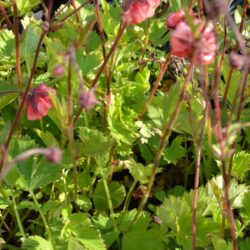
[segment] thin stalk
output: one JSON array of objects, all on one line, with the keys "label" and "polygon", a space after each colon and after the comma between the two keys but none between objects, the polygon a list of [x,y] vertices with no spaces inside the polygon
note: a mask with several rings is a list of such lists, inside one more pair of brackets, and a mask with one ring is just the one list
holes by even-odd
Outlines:
[{"label": "thin stalk", "polygon": [[12,30],[14,34],[14,32],[13,26],[6,12],[1,3],[0,4],[0,11],[5,19],[8,29]]},{"label": "thin stalk", "polygon": [[40,37],[36,50],[31,72],[28,80],[27,83],[24,93],[20,102],[18,108],[16,115],[14,119],[8,135],[4,145],[5,148],[3,156],[0,163],[0,169],[1,169],[4,163],[6,155],[8,150],[9,144],[13,135],[15,129],[19,119],[20,119],[21,113],[27,97],[35,71],[39,53],[43,40],[47,32],[44,30],[43,30]]},{"label": "thin stalk", "polygon": [[[97,21],[98,26],[99,34],[102,50],[104,61],[106,60],[107,55],[105,45],[105,36],[104,34],[102,25],[101,20],[99,7],[98,0],[95,0],[95,10]],[[110,82],[111,80],[109,76],[109,71],[107,65],[105,65],[104,69],[105,77],[106,75],[107,93],[107,107],[109,106],[111,98],[110,95],[111,95]]]},{"label": "thin stalk", "polygon": [[148,19],[146,25],[145,38],[144,40],[142,49],[141,54],[141,59],[139,60],[143,60],[145,53],[149,38],[150,24],[150,22],[151,24],[150,19]]},{"label": "thin stalk", "polygon": [[187,76],[186,77],[180,93],[179,98],[172,116],[169,123],[166,126],[166,127],[161,136],[159,146],[155,156],[154,162],[147,187],[142,199],[139,205],[137,212],[129,226],[129,228],[134,224],[142,211],[147,201],[151,191],[154,181],[156,172],[163,150],[164,145],[166,141],[169,137],[171,133],[172,128],[178,116],[184,96],[186,91],[187,85],[188,84],[193,73],[194,65],[194,61],[192,58],[192,61],[189,67]]},{"label": "thin stalk", "polygon": [[16,62],[17,76],[17,80],[19,91],[22,87],[21,72],[20,52],[19,40],[18,25],[18,18],[17,7],[16,0],[13,0],[12,3],[13,7],[13,11],[14,29],[15,39],[16,57]]},{"label": "thin stalk", "polygon": [[215,85],[214,93],[215,107],[216,119],[215,134],[219,143],[220,147],[220,158],[222,170],[222,174],[224,182],[224,190],[225,200],[227,211],[228,219],[229,219],[231,235],[233,243],[234,250],[238,250],[238,246],[237,241],[235,227],[234,217],[229,198],[230,178],[231,177],[227,175],[226,170],[226,162],[225,143],[225,139],[223,135],[222,128],[221,119],[221,115],[219,99],[218,77],[219,74],[218,69],[218,65],[216,66],[215,64],[215,74],[214,87]]},{"label": "thin stalk", "polygon": [[199,15],[200,18],[204,15],[203,4],[202,0],[198,0],[198,3]]},{"label": "thin stalk", "polygon": [[196,138],[197,158],[196,156],[196,170],[195,175],[194,192],[193,203],[192,212],[192,250],[195,250],[196,246],[196,213],[197,209],[198,193],[199,184],[200,172],[201,153],[201,143],[204,135],[205,127],[208,115],[208,106],[206,105],[205,111],[205,115],[203,119],[202,128],[200,133],[199,138]]},{"label": "thin stalk", "polygon": [[[67,19],[76,13],[83,7],[91,1],[89,0],[86,1],[77,8],[75,9],[70,13],[64,17],[64,18],[57,22],[61,23],[65,21],[67,20],[65,19]],[[52,20],[54,19],[53,17]]]},{"label": "thin stalk", "polygon": [[36,198],[36,197],[32,190],[29,191],[29,192],[36,206],[41,217],[46,230],[48,233],[49,239],[52,245],[53,249],[56,249],[56,246],[53,238],[52,233],[50,229],[50,227],[42,210],[41,211],[41,207],[37,199]]},{"label": "thin stalk", "polygon": [[137,183],[137,179],[136,181],[135,179],[130,187],[128,192],[126,198],[123,209],[123,211],[127,211],[132,197],[133,192]]},{"label": "thin stalk", "polygon": [[[78,24],[80,24],[80,20],[77,12],[75,12],[75,17]],[[75,11],[76,9],[76,5],[75,0],[72,0],[71,3],[74,9]]]},{"label": "thin stalk", "polygon": [[92,82],[91,87],[92,88],[94,88],[96,85],[102,72],[106,65],[110,57],[114,52],[117,47],[118,44],[126,27],[126,25],[125,24],[121,22],[118,32],[118,33],[114,42],[109,52],[103,62],[101,66],[97,72],[96,76]]},{"label": "thin stalk", "polygon": [[[244,54],[247,54],[247,51],[244,44],[244,40],[242,38],[241,34],[242,32],[244,27],[244,23],[246,15],[247,7],[248,5],[246,0],[244,0],[243,3],[243,12],[241,21],[240,26],[238,31],[238,29],[231,17],[227,13],[226,17],[226,21],[227,20],[229,24],[232,28],[236,36],[237,40],[235,48],[235,50],[236,52],[240,45]],[[231,83],[233,69],[230,65],[229,75],[228,73],[228,79],[226,84],[226,88],[224,93],[222,103],[222,107],[224,107],[225,103],[228,93]]]},{"label": "thin stalk", "polygon": [[72,64],[73,62],[71,54],[73,53],[70,53],[68,69],[68,78],[67,82],[68,90],[68,126],[69,142],[71,155],[73,167],[73,172],[74,192],[74,200],[76,205],[77,197],[77,168],[75,160],[75,145],[74,140],[73,121],[73,108],[72,89],[72,83],[71,85],[72,77]]},{"label": "thin stalk", "polygon": [[117,233],[117,239],[118,249],[120,249],[120,245],[119,230],[118,226],[115,220],[115,216],[112,203],[111,196],[109,190],[108,184],[106,179],[105,178],[104,172],[103,171],[101,166],[99,169],[102,177],[104,188],[107,199],[108,204],[111,218],[113,225],[115,233]]},{"label": "thin stalk", "polygon": [[144,106],[138,116],[139,118],[143,116],[151,102],[157,90],[160,83],[161,82],[165,72],[166,72],[167,68],[171,58],[171,53],[169,53],[167,58],[163,65],[161,67],[160,73],[150,93],[148,98],[145,103]]},{"label": "thin stalk", "polygon": [[23,239],[27,238],[26,237],[25,233],[20,217],[17,207],[16,200],[15,201],[15,197],[14,195],[12,196],[13,208],[17,222],[19,229],[21,233]]},{"label": "thin stalk", "polygon": [[189,12],[192,11],[195,0],[191,0],[189,4]]}]

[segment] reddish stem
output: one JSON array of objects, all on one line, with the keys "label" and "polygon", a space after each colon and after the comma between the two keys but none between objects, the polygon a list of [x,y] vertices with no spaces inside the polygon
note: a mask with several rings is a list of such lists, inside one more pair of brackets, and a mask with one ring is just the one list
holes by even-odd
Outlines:
[{"label": "reddish stem", "polygon": [[126,25],[125,24],[121,22],[117,36],[109,52],[104,60],[104,61],[98,71],[96,75],[96,76],[92,82],[91,88],[94,88],[96,85],[102,72],[106,65],[110,57],[114,52],[119,42],[126,27]]},{"label": "reddish stem", "polygon": [[146,102],[142,110],[139,114],[138,116],[139,118],[143,116],[151,102],[155,94],[155,93],[157,90],[160,83],[161,82],[165,72],[166,72],[167,68],[171,58],[171,53],[169,53],[167,58],[165,62],[161,68],[160,73],[153,87],[147,100],[146,101]]},{"label": "reddish stem", "polygon": [[2,12],[2,14],[5,19],[8,29],[12,30],[14,34],[14,31],[13,26],[6,12],[1,3],[0,4],[0,12]]},{"label": "reddish stem", "polygon": [[31,73],[26,86],[24,93],[20,102],[18,108],[16,115],[14,119],[8,135],[4,145],[5,149],[3,156],[0,163],[0,168],[2,168],[8,150],[9,144],[13,135],[15,129],[19,119],[20,119],[21,113],[27,97],[35,71],[39,53],[43,40],[46,34],[46,32],[47,31],[43,30],[38,43],[35,54],[34,61],[32,67]]},{"label": "reddish stem", "polygon": [[[95,0],[95,12],[96,14],[98,27],[101,44],[103,56],[104,60],[106,60],[107,55],[105,45],[105,38],[103,30],[101,21],[99,7],[98,2],[99,1]],[[110,97],[111,93],[110,84],[111,79],[109,75],[109,71],[107,65],[105,65],[104,70],[106,78],[107,88],[107,106],[109,106],[110,102]]]},{"label": "reddish stem", "polygon": [[21,75],[21,70],[20,53],[19,39],[18,28],[18,20],[17,7],[16,0],[13,0],[13,12],[14,28],[16,51],[16,62],[17,76],[18,88],[20,89],[22,88]]}]

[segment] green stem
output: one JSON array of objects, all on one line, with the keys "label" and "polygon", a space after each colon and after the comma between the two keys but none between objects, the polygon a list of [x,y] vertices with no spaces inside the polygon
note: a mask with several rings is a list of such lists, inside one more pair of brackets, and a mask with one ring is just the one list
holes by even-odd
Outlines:
[{"label": "green stem", "polygon": [[24,238],[25,240],[26,236],[25,233],[20,217],[17,207],[16,200],[15,201],[15,196],[13,195],[12,197],[13,207],[15,215],[19,229],[21,233],[23,239]]},{"label": "green stem", "polygon": [[131,186],[128,192],[124,205],[123,211],[129,210],[128,209],[132,195],[133,192],[137,183],[137,179],[136,181],[135,179]]},{"label": "green stem", "polygon": [[103,171],[101,167],[99,169],[102,177],[105,193],[106,195],[109,208],[110,214],[111,219],[113,223],[114,230],[117,235],[118,250],[119,248],[120,250],[120,243],[119,234],[119,230],[115,220],[115,216],[112,203],[111,196],[109,190],[108,184]]},{"label": "green stem", "polygon": [[54,239],[53,241],[53,237],[48,223],[45,216],[42,211],[41,208],[41,207],[35,195],[31,189],[29,192],[34,202],[41,217],[46,230],[48,233],[49,239],[52,245],[53,249],[56,249]]}]

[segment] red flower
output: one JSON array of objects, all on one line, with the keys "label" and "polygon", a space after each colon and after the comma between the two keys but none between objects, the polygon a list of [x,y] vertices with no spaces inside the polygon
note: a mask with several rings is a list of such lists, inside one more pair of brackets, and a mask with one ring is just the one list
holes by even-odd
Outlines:
[{"label": "red flower", "polygon": [[160,0],[128,0],[123,10],[122,17],[123,24],[124,23],[130,25],[137,24],[143,22],[145,19],[150,18],[153,16],[154,16],[155,10],[160,4]]},{"label": "red flower", "polygon": [[183,21],[184,21],[185,17],[185,13],[182,9],[181,11],[172,13],[169,14],[166,19],[166,24],[169,29],[175,29],[178,24]]},{"label": "red flower", "polygon": [[43,117],[47,115],[52,106],[52,102],[50,98],[49,93],[52,94],[56,94],[56,90],[47,86],[43,84],[39,84],[39,85],[29,92],[27,98],[26,102],[27,110],[27,119],[30,120],[39,120]]},{"label": "red flower", "polygon": [[197,42],[194,37],[191,28],[184,22],[182,22],[177,25],[170,38],[171,53],[176,56],[181,57],[189,58],[190,60],[195,47],[197,51],[194,61],[197,64],[208,64],[212,63],[216,53],[217,48],[215,32],[214,31],[213,26],[210,22],[202,32],[200,39]]}]

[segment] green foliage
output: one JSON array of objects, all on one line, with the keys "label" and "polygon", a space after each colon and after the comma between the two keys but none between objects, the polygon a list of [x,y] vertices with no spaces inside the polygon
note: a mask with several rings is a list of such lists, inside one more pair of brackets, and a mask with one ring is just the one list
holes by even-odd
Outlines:
[{"label": "green foliage", "polygon": [[[58,10],[53,9],[51,19],[48,24],[34,14],[42,8],[45,16],[47,9],[37,0],[17,0],[18,40],[12,27],[14,23],[13,0],[0,1],[12,25],[8,21],[1,8],[0,15],[0,165],[1,173],[7,173],[0,185],[0,249],[37,250],[41,249],[133,250],[192,249],[193,207],[196,213],[196,232],[195,241],[197,250],[228,250],[234,248],[226,209],[225,182],[222,175],[224,166],[227,172],[232,169],[230,176],[229,201],[233,210],[237,241],[240,250],[250,249],[249,231],[250,227],[250,128],[249,123],[250,111],[249,82],[243,90],[244,70],[232,69],[229,55],[237,46],[234,32],[240,25],[243,9],[239,5],[234,13],[236,27],[232,28],[224,23],[225,18],[218,18],[214,24],[218,48],[214,63],[207,65],[195,64],[192,72],[187,71],[191,63],[191,57],[183,58],[171,55],[167,69],[163,72],[165,61],[172,49],[169,44],[173,31],[166,28],[166,16],[181,9],[187,13],[186,22],[194,28],[194,17],[188,14],[189,0],[162,1],[154,17],[135,25],[127,25],[118,42],[116,38],[121,27],[121,15],[124,10],[121,1],[108,2],[104,0],[99,1],[99,11],[93,3],[77,0],[61,6]],[[98,103],[89,110],[78,106],[80,93],[92,87]],[[239,47],[243,55],[249,48],[249,32],[246,27],[249,22],[246,17],[241,32],[244,45]],[[52,94],[43,99],[46,93],[33,93],[33,88],[42,83],[56,90],[56,95]],[[27,106],[44,114],[42,119],[35,121],[27,119]],[[47,149],[53,145],[62,151],[62,160],[56,164],[48,160],[59,161],[56,154],[49,155]],[[194,186],[197,166],[200,167],[197,204],[194,204]],[[29,79],[31,79],[28,97],[22,108],[21,113],[17,113]],[[199,1],[195,1],[193,8],[196,17],[200,15]],[[26,155],[33,149],[38,149],[46,155]],[[227,32],[225,54],[223,49],[225,27]],[[159,88],[153,93],[154,85],[160,77]],[[201,34],[196,34],[194,50]],[[50,104],[49,97],[53,105],[46,114],[45,110]],[[21,83],[17,74],[19,66],[21,70]],[[91,103],[93,97],[88,96],[85,101]],[[108,56],[106,67],[101,67]],[[198,57],[202,56],[199,45]],[[219,99],[219,108],[214,104]],[[34,66],[35,56],[39,59]],[[45,28],[46,34],[40,37]],[[17,52],[17,39],[20,57]],[[201,149],[200,163],[198,153]],[[181,95],[185,85],[186,91]],[[215,71],[221,66],[220,72]],[[41,45],[38,51],[39,40]]]},{"label": "green foliage", "polygon": [[[110,182],[108,186],[111,200],[112,202],[113,208],[115,208],[119,207],[122,203],[126,195],[125,189],[123,185],[122,185],[118,182]],[[103,181],[99,181],[101,182],[98,182],[96,187],[93,193],[93,201],[96,209],[101,210],[107,210],[109,209],[109,205],[108,205],[106,193],[104,187]]]},{"label": "green foliage", "polygon": [[103,155],[107,153],[110,149],[112,145],[112,141],[106,136],[105,136],[100,132],[96,130],[91,129],[84,127],[85,128],[80,128],[79,132],[79,136],[81,140],[83,143],[82,152],[84,155],[91,156]]},{"label": "green foliage", "polygon": [[79,243],[79,246],[83,246],[86,248],[84,249],[93,250],[105,250],[106,248],[104,243],[98,230],[94,228],[90,220],[86,214],[85,214],[76,213],[71,215],[62,230],[62,235],[65,239],[66,240],[67,238],[71,238],[70,242],[68,242],[68,245],[69,249],[73,249],[72,247],[78,243]]}]

